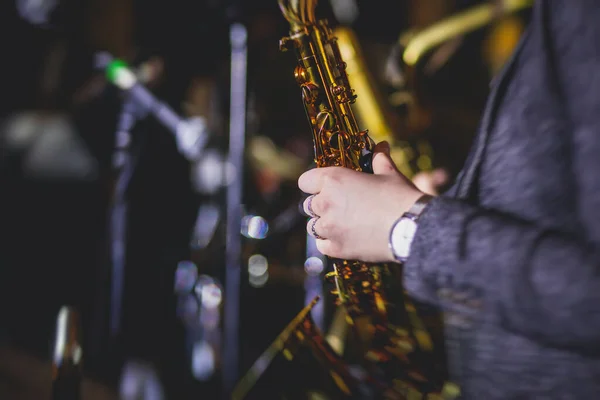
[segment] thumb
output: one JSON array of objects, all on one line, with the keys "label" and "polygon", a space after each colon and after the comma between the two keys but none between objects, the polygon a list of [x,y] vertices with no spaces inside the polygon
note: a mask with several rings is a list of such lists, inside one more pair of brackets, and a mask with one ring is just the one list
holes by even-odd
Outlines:
[{"label": "thumb", "polygon": [[400,173],[392,160],[390,156],[390,147],[388,143],[384,141],[377,144],[374,150],[373,158],[372,162],[373,172],[376,175],[387,175]]}]

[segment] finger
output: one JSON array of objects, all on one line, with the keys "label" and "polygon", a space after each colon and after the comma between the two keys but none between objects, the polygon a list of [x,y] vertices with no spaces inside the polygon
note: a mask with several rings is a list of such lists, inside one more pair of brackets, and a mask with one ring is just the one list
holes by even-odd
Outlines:
[{"label": "finger", "polygon": [[300,176],[298,180],[298,187],[304,192],[310,194],[316,194],[322,191],[326,177],[335,175],[338,176],[343,173],[350,171],[340,167],[323,167],[321,168],[315,168],[307,171]]},{"label": "finger", "polygon": [[427,172],[419,172],[413,177],[412,181],[415,186],[420,190],[428,194],[433,195],[437,195],[436,185],[431,174]]},{"label": "finger", "polygon": [[331,257],[334,257],[334,254],[332,250],[333,246],[331,241],[326,239],[318,239],[314,242],[316,242],[316,246],[318,251],[324,255]]},{"label": "finger", "polygon": [[381,141],[375,146],[374,151],[376,153],[384,153],[388,155],[390,155],[391,147],[390,149],[390,144],[386,141]]},{"label": "finger", "polygon": [[305,172],[299,177],[298,182],[298,188],[305,193],[312,194],[316,194],[320,192],[322,188],[322,177],[324,174],[325,168],[315,168]]},{"label": "finger", "polygon": [[325,193],[326,192],[322,192],[314,197],[311,202],[310,207],[311,211],[316,215],[320,217],[325,217],[333,207],[331,206],[333,205],[331,201]]},{"label": "finger", "polygon": [[315,212],[312,205],[313,203],[313,199],[314,199],[316,195],[311,195],[307,197],[303,203],[303,210],[306,215],[310,217],[316,217],[318,216]]},{"label": "finger", "polygon": [[315,217],[310,219],[307,223],[307,233],[311,236],[317,239],[325,239],[325,237],[321,236],[322,234],[318,231],[319,223],[319,217]]},{"label": "finger", "polygon": [[385,147],[383,149],[384,151],[377,151],[377,146],[374,154],[372,163],[373,169],[373,173],[377,175],[386,175],[395,174],[399,173],[399,172],[395,164],[390,157],[389,152],[385,152]]}]

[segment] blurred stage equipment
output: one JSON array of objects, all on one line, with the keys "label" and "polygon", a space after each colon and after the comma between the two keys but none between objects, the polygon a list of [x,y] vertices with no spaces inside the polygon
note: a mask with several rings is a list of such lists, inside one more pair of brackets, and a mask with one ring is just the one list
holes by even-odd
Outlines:
[{"label": "blurred stage equipment", "polygon": [[418,64],[420,60],[432,50],[451,39],[461,36],[481,28],[487,25],[501,17],[520,11],[533,5],[533,0],[498,0],[493,1],[473,7],[463,12],[458,13],[418,32],[407,32],[399,38],[399,44],[404,49],[402,57],[405,64],[412,67]]},{"label": "blurred stage equipment", "polygon": [[225,287],[224,322],[223,373],[223,383],[224,397],[229,398],[238,379],[239,357],[239,315],[242,245],[240,233],[242,228],[242,203],[244,154],[246,130],[247,91],[247,29],[243,24],[235,22],[230,26],[231,60],[230,83],[229,162],[234,177],[228,182],[226,200]]},{"label": "blurred stage equipment", "polygon": [[306,163],[299,157],[285,149],[277,147],[267,136],[253,136],[249,141],[247,148],[249,160],[252,166],[258,169],[269,169],[281,177],[288,180],[295,180],[303,173],[306,168]]},{"label": "blurred stage equipment", "polygon": [[[477,30],[503,20],[508,16],[528,8],[533,4],[533,0],[494,0],[477,5],[455,14],[429,26],[421,29],[411,29],[401,34],[386,63],[385,74],[385,79],[393,91],[388,97],[388,102],[391,106],[404,108],[406,113],[406,123],[411,131],[420,132],[426,129],[431,123],[432,116],[429,107],[423,106],[422,77],[418,76],[423,73],[429,77],[443,67],[456,52],[460,48],[461,40],[464,36]],[[498,71],[498,67],[507,59],[506,54],[511,52],[515,45],[513,33],[508,38],[504,35],[505,40],[509,38],[511,43],[503,46],[510,49],[503,52],[505,58],[492,53],[493,61],[492,74]]]},{"label": "blurred stage equipment", "polygon": [[78,313],[73,307],[63,306],[60,310],[57,318],[52,361],[52,376],[53,380],[52,389],[52,400],[79,400],[82,398],[81,389],[82,381],[83,377],[82,372],[83,352],[82,345],[82,336],[80,328],[80,319]]},{"label": "blurred stage equipment", "polygon": [[190,246],[192,250],[200,250],[206,248],[214,237],[221,220],[221,207],[216,202],[208,201],[205,203],[200,204],[196,218],[190,242]]},{"label": "blurred stage equipment", "polygon": [[[40,359],[29,352],[20,350],[14,347],[0,345],[0,400],[36,400],[57,399],[53,396],[54,387],[60,384],[54,384],[56,367],[53,356]],[[87,400],[115,400],[119,398],[113,390],[105,385],[88,378],[82,378],[81,387],[81,398]],[[78,399],[78,397],[62,397],[59,399]]]},{"label": "blurred stage equipment", "polygon": [[148,400],[165,400],[166,397],[156,370],[152,364],[145,362],[129,361],[124,364],[119,390],[119,400],[137,400],[141,399]]},{"label": "blurred stage equipment", "polygon": [[42,111],[25,111],[9,117],[2,125],[0,129],[0,167],[5,168],[10,167],[11,160],[17,160],[21,163],[18,169],[22,171],[24,176],[35,180],[58,181],[90,181],[96,178],[98,174],[98,162],[91,154],[68,114]]},{"label": "blurred stage equipment", "polygon": [[179,151],[190,161],[196,162],[200,159],[209,135],[206,120],[202,117],[193,117],[186,120],[177,114],[166,104],[158,100],[143,84],[132,70],[122,60],[114,59],[109,53],[99,53],[96,58],[96,66],[101,69],[105,69],[107,79],[126,94],[116,132],[114,166],[119,172],[112,200],[111,221],[111,259],[112,263],[111,290],[110,323],[110,334],[112,338],[116,337],[120,327],[123,284],[126,253],[127,189],[134,172],[137,157],[129,147],[132,141],[131,132],[137,121],[151,114],[167,128],[175,137]]},{"label": "blurred stage equipment", "polygon": [[216,279],[206,275],[198,275],[198,268],[192,261],[181,261],[177,267],[175,282],[175,291],[178,296],[178,308],[177,313],[186,328],[186,346],[192,373],[195,378],[200,381],[206,381],[213,377],[220,363],[221,345],[221,333],[220,328],[223,292],[222,286]]},{"label": "blurred stage equipment", "polygon": [[179,151],[190,161],[197,161],[202,153],[209,135],[205,118],[197,116],[192,118],[184,119],[172,110],[167,104],[160,101],[140,82],[136,74],[122,60],[114,59],[109,53],[100,53],[97,57],[97,66],[106,70],[106,76],[108,80],[120,89],[126,92],[128,96],[143,112],[150,113],[170,131],[175,137]]},{"label": "blurred stage equipment", "polygon": [[[344,307],[357,336],[361,342],[361,374],[356,374],[330,346],[309,346],[315,359],[325,360],[324,376],[331,374],[336,389],[331,398],[352,397],[358,398],[392,396],[403,398],[437,398],[456,396],[456,386],[448,383],[441,326],[441,316],[435,311],[427,316],[427,326],[401,286],[401,268],[398,264],[376,265],[346,260],[332,260],[334,271],[328,275],[336,284],[339,303]],[[357,99],[346,75],[346,64],[327,21],[317,19],[315,15],[316,0],[279,0],[280,7],[290,26],[290,36],[282,39],[280,45],[282,50],[295,49],[298,64],[293,73],[301,90],[306,113],[312,130],[317,167],[340,166],[364,172],[372,172],[370,164],[374,143],[366,131],[360,130],[350,105]],[[259,359],[249,374],[240,384],[239,399],[251,390],[247,388],[265,368],[268,357]],[[309,338],[311,343],[326,343],[324,336],[311,322],[309,331],[298,331],[294,326],[292,333],[284,332],[283,336],[293,335],[301,339]],[[290,347],[280,345],[279,348],[289,360],[295,355]],[[297,318],[305,322],[306,308]],[[364,391],[365,386],[369,388],[370,394]],[[283,395],[277,391],[272,395]]]},{"label": "blurred stage equipment", "polygon": [[345,25],[350,25],[358,18],[359,14],[359,8],[356,0],[330,0],[330,3],[336,18],[339,22]]},{"label": "blurred stage equipment", "polygon": [[31,24],[45,26],[50,24],[51,16],[52,12],[55,10],[59,3],[59,0],[17,0],[15,5],[20,16]]}]

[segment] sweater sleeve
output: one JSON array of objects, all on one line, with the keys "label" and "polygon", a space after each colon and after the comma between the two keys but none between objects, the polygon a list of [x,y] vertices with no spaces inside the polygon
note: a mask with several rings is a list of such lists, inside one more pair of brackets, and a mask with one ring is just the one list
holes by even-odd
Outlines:
[{"label": "sweater sleeve", "polygon": [[409,260],[405,265],[405,286],[410,293],[423,300],[436,303],[448,312],[491,319],[511,330],[546,344],[558,347],[600,350],[600,249],[594,244],[581,242],[560,232],[545,230],[533,224],[491,211],[478,208],[453,199],[437,198],[432,201],[422,216]]},{"label": "sweater sleeve", "polygon": [[492,210],[483,209],[453,198],[441,197],[433,200],[422,215],[409,259],[405,266],[405,286],[413,296],[438,305],[452,314],[492,320],[509,330],[549,346],[579,350],[583,352],[600,352],[600,214],[598,210],[600,202],[600,112],[600,23],[600,4],[593,0],[568,1],[551,0],[537,5],[544,12],[545,30],[554,63],[555,81],[560,91],[569,125],[569,148],[566,156],[570,158],[574,183],[572,195],[576,200],[580,231],[577,236],[545,228],[538,224]]}]

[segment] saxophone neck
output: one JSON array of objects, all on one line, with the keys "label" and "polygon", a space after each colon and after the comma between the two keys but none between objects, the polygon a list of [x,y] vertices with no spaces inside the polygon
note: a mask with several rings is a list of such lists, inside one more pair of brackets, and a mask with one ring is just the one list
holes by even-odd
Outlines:
[{"label": "saxophone neck", "polygon": [[278,0],[279,6],[283,15],[289,23],[293,33],[301,30],[308,25],[315,25],[317,22],[315,10],[318,0]]}]

